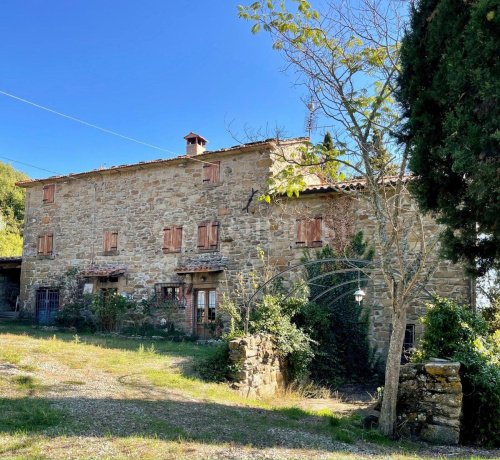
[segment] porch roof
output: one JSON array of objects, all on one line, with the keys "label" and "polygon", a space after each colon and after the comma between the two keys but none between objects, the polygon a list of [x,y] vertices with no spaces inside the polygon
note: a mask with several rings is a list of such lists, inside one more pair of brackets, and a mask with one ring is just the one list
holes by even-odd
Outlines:
[{"label": "porch roof", "polygon": [[126,271],[126,267],[103,267],[95,266],[81,271],[81,275],[84,277],[115,277],[124,275],[125,271]]}]

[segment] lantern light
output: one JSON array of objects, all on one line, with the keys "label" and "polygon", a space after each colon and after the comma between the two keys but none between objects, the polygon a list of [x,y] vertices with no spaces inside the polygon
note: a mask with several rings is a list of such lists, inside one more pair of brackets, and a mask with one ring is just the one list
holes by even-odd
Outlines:
[{"label": "lantern light", "polygon": [[354,293],[355,301],[359,303],[362,301],[366,294],[365,293],[362,289],[358,288]]}]

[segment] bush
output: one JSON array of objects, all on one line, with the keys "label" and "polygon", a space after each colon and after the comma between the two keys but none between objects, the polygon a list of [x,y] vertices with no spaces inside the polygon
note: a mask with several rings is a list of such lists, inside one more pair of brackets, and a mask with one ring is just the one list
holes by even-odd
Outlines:
[{"label": "bush", "polygon": [[488,336],[487,325],[482,317],[473,313],[469,307],[459,305],[448,299],[436,298],[423,319],[425,330],[417,356],[421,361],[433,357],[452,359],[462,364],[463,406],[463,413],[462,442],[470,442],[482,445],[500,445],[500,334],[496,333]]},{"label": "bush", "polygon": [[57,313],[55,320],[58,325],[66,327],[73,327],[82,332],[95,332],[98,327],[98,320],[92,309],[93,299],[91,295],[85,295],[83,298],[75,300],[65,305],[64,308]]},{"label": "bush", "polygon": [[208,357],[202,360],[194,366],[194,369],[203,380],[214,382],[222,382],[227,380],[232,369],[229,363],[229,345],[228,341],[223,341],[221,345],[215,348],[212,354]]},{"label": "bush", "polygon": [[273,295],[266,295],[251,313],[249,329],[252,334],[263,333],[271,334],[274,338],[276,342],[278,352],[282,358],[288,359],[289,369],[288,367],[290,382],[305,380],[309,373],[308,367],[314,355],[311,348],[311,340],[309,336],[292,322],[293,315],[294,317],[305,301],[294,298],[287,298],[282,294],[275,294]]}]

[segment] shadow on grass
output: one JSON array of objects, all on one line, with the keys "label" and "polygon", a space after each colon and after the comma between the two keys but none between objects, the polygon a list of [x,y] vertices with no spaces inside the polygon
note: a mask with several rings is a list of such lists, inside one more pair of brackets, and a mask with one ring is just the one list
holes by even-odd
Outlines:
[{"label": "shadow on grass", "polygon": [[[136,399],[129,400],[109,399],[64,398],[54,399],[32,398],[10,399],[4,398],[0,400],[0,432],[12,434],[22,431],[29,435],[38,433],[48,437],[64,436],[123,437],[139,436],[170,441],[179,440],[218,444],[229,443],[244,446],[250,445],[261,448],[274,447],[327,451],[344,450],[342,443],[353,443],[361,439],[401,450],[400,445],[388,441],[373,430],[366,430],[361,427],[359,416],[337,417],[327,413],[312,414],[297,408],[288,408],[269,410],[245,407],[238,407],[208,402],[165,400],[155,401]],[[357,449],[350,445],[349,450]]]},{"label": "shadow on grass", "polygon": [[37,339],[48,339],[55,336],[58,340],[69,342],[74,342],[76,334],[81,343],[98,346],[104,348],[128,351],[137,351],[140,344],[143,344],[145,348],[154,345],[156,351],[161,354],[174,354],[181,357],[190,357],[196,360],[206,357],[210,352],[211,347],[200,345],[191,341],[179,342],[166,339],[154,339],[150,337],[135,339],[121,337],[105,334],[64,332],[56,330],[44,330],[29,322],[20,320],[0,320],[0,334],[9,334],[26,336]]}]

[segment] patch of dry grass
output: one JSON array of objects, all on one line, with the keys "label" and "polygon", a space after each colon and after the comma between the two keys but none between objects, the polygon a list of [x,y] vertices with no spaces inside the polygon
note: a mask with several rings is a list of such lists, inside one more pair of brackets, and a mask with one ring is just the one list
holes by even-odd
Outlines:
[{"label": "patch of dry grass", "polygon": [[297,458],[348,459],[361,458],[410,459],[433,454],[419,446],[389,442],[375,432],[362,429],[356,416],[346,412],[344,403],[342,413],[335,413],[335,401],[329,401],[328,410],[309,410],[297,394],[290,392],[268,400],[252,400],[244,398],[225,385],[203,382],[190,372],[193,363],[207,355],[207,348],[191,343],[144,342],[99,336],[45,333],[27,328],[14,327],[11,333],[0,324],[0,458],[47,459],[186,459],[282,459]]}]

